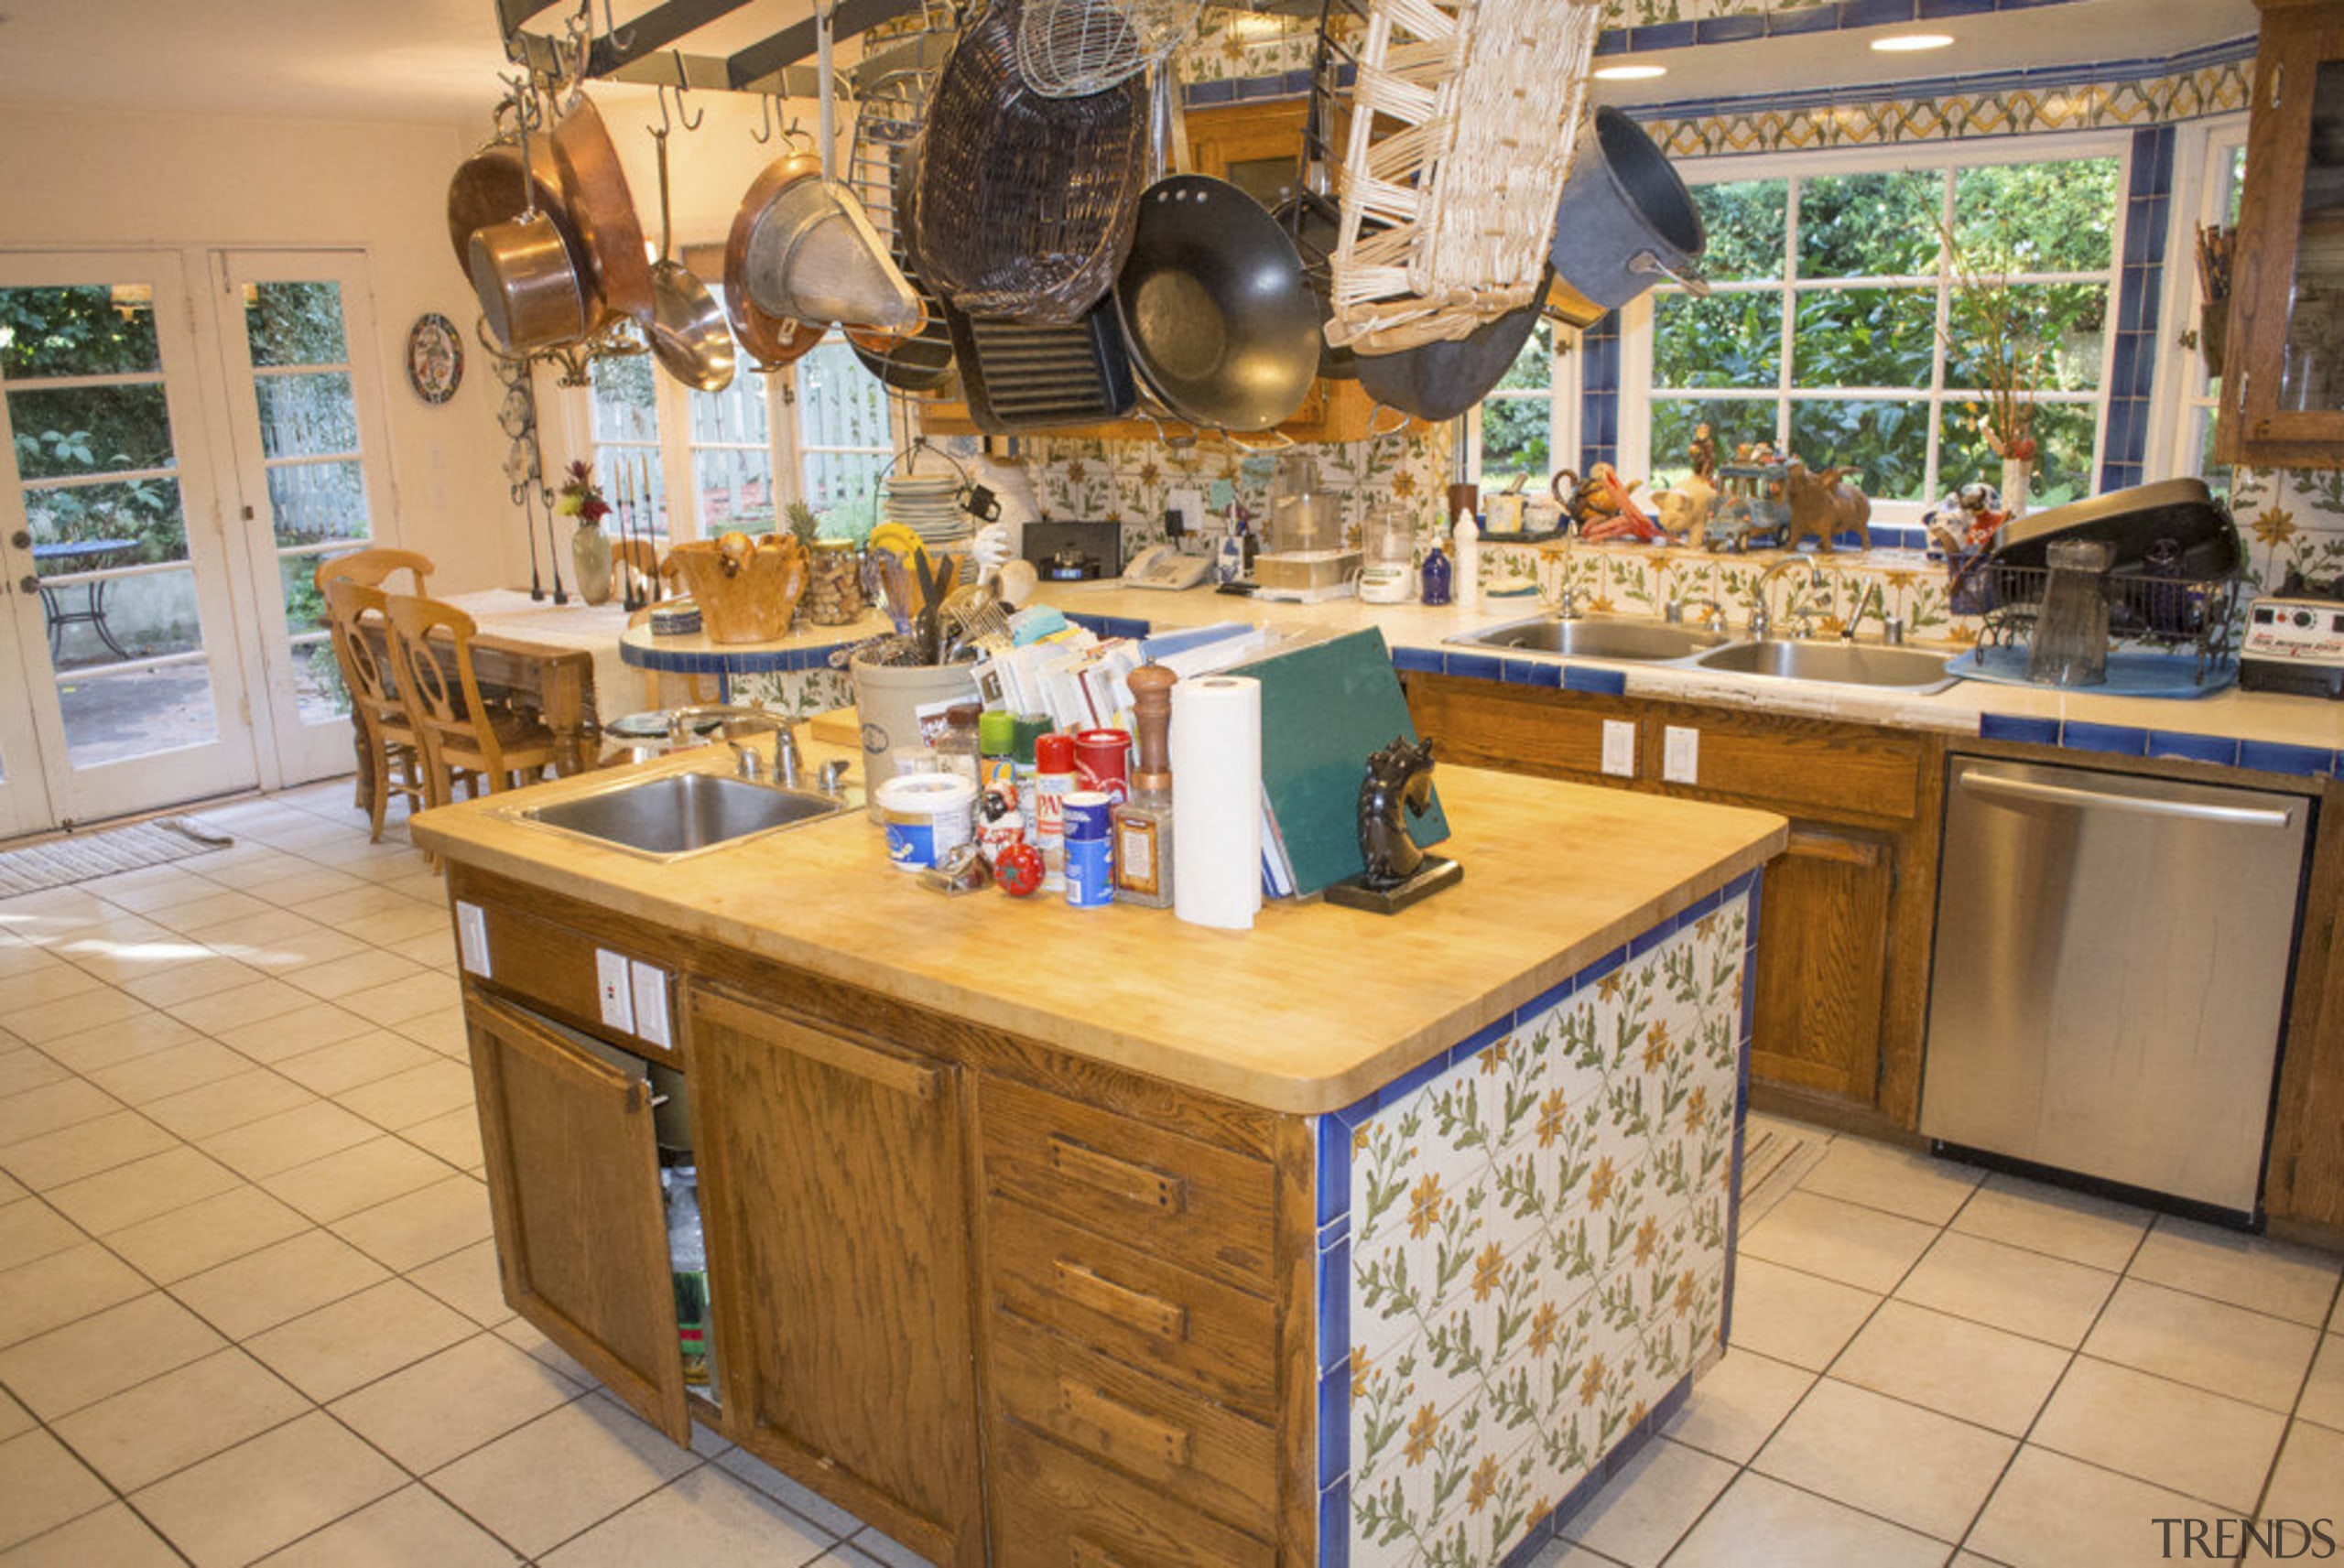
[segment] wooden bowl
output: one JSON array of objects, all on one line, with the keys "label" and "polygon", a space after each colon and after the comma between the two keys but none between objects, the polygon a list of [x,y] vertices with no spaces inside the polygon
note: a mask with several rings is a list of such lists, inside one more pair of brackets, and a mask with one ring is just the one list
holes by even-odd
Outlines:
[{"label": "wooden bowl", "polygon": [[793,535],[782,534],[754,540],[734,533],[716,541],[694,541],[673,546],[667,558],[667,567],[680,576],[689,595],[701,607],[704,633],[715,643],[775,642],[787,634],[808,576],[805,551]]}]

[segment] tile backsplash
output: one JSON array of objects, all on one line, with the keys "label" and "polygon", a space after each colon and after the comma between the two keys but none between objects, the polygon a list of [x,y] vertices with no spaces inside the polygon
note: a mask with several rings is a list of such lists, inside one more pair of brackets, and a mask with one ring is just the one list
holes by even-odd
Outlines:
[{"label": "tile backsplash", "polygon": [[2312,580],[2344,578],[2344,470],[2256,470],[2241,466],[2233,470],[2230,502],[2245,546],[2248,593],[2278,591],[2290,566]]}]

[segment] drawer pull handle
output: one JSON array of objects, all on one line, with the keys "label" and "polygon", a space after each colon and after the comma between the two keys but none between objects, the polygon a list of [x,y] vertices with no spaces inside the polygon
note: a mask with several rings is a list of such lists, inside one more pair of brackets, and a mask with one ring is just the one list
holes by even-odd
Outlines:
[{"label": "drawer pull handle", "polygon": [[1058,1408],[1063,1418],[1088,1430],[1098,1446],[1111,1452],[1126,1446],[1179,1467],[1188,1466],[1193,1444],[1188,1431],[1165,1423],[1109,1397],[1102,1391],[1072,1379],[1061,1379],[1058,1387]]},{"label": "drawer pull handle", "polygon": [[1056,1260],[1054,1270],[1058,1292],[1072,1303],[1141,1330],[1168,1340],[1182,1341],[1188,1337],[1188,1309],[1149,1293],[1117,1283],[1080,1264],[1062,1259]]},{"label": "drawer pull handle", "polygon": [[1049,1139],[1050,1164],[1058,1173],[1117,1197],[1147,1206],[1167,1215],[1183,1214],[1187,1209],[1185,1178],[1096,1151],[1056,1132]]},{"label": "drawer pull handle", "polygon": [[1070,1542],[1069,1558],[1070,1568],[1131,1568],[1126,1560],[1084,1539],[1077,1538]]}]

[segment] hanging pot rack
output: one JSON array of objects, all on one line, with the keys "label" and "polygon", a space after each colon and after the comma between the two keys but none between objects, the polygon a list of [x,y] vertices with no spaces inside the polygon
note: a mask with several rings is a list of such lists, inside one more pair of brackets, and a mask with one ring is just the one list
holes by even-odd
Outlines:
[{"label": "hanging pot rack", "polygon": [[[810,99],[816,95],[816,24],[809,5],[803,17],[751,44],[721,54],[689,47],[692,35],[754,6],[771,11],[773,0],[662,0],[622,25],[603,0],[599,27],[589,26],[581,66],[576,51],[576,0],[494,0],[507,58],[539,77],[767,93]],[[846,40],[924,9],[927,0],[838,0],[833,12],[833,38]],[[858,81],[919,64],[940,65],[943,40],[915,36],[897,48],[878,49],[841,75],[851,93]],[[918,58],[923,49],[939,56],[932,61]]]}]

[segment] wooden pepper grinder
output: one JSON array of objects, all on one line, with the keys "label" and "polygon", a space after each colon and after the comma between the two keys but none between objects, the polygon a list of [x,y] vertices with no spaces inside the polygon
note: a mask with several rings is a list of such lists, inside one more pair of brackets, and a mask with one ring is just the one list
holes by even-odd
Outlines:
[{"label": "wooden pepper grinder", "polygon": [[1133,671],[1127,678],[1133,696],[1138,765],[1131,776],[1129,798],[1112,809],[1116,900],[1160,909],[1172,904],[1172,779],[1168,759],[1170,690],[1178,676],[1161,665],[1148,665]]}]

